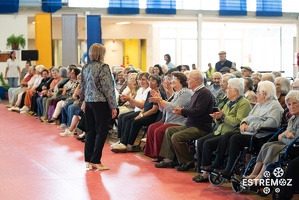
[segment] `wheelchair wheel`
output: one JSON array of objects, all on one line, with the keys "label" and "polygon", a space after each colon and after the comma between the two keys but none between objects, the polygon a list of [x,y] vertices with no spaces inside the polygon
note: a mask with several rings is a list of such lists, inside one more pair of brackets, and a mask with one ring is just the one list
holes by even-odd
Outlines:
[{"label": "wheelchair wheel", "polygon": [[211,173],[209,176],[209,181],[212,185],[217,186],[221,186],[223,184],[224,180],[225,179],[220,176],[221,175]]},{"label": "wheelchair wheel", "polygon": [[238,193],[242,193],[244,189],[244,188],[240,183],[236,181],[232,181],[231,185],[232,183],[232,188],[234,192]]}]

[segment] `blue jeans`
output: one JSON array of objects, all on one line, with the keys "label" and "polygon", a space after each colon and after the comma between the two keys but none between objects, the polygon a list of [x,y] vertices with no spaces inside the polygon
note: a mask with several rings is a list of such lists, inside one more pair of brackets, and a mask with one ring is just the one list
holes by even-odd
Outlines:
[{"label": "blue jeans", "polygon": [[7,78],[8,80],[8,82],[9,88],[14,87],[18,87],[19,78],[17,77],[11,77]]},{"label": "blue jeans", "polygon": [[43,98],[45,97],[39,97],[36,99],[37,107],[37,116],[41,117],[42,115],[43,117]]},{"label": "blue jeans", "polygon": [[67,124],[68,127],[70,127],[72,120],[73,115],[75,114],[76,110],[80,110],[81,109],[81,105],[78,105],[68,104],[64,106],[63,106],[61,114],[61,123]]}]

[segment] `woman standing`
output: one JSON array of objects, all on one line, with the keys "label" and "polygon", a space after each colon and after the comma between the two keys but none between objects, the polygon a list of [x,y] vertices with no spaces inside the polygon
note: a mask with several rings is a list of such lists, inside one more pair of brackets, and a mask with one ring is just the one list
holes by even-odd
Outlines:
[{"label": "woman standing", "polygon": [[10,88],[13,87],[18,87],[18,83],[20,75],[20,69],[18,61],[16,58],[16,53],[17,52],[13,51],[10,53],[10,57],[7,61],[7,65],[5,73],[5,79],[9,80],[8,81],[8,84]]},{"label": "woman standing", "polygon": [[99,170],[106,170],[110,168],[104,167],[101,162],[102,150],[109,130],[108,129],[111,118],[115,118],[117,113],[116,109],[117,105],[113,78],[110,71],[109,65],[103,62],[106,51],[105,47],[101,44],[95,43],[89,48],[89,56],[91,60],[90,64],[85,65],[82,71],[82,79],[80,95],[80,100],[85,101],[86,131],[85,148],[84,153],[86,165],[89,169],[95,168]]}]

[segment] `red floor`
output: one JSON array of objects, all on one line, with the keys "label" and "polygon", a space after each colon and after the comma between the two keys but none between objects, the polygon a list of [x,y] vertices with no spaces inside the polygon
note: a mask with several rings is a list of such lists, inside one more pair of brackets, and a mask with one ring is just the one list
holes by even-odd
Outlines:
[{"label": "red floor", "polygon": [[199,199],[207,200],[211,199],[215,200],[228,199],[262,199],[254,194],[237,194],[232,191],[230,184],[220,187],[215,187],[207,183],[197,184],[190,179],[196,174],[192,173],[177,172],[175,169],[156,169],[153,162],[141,153],[136,153],[116,154],[111,152],[108,141],[104,148],[103,158],[102,160],[103,164],[111,168],[107,171],[86,171],[82,152],[85,145],[74,138],[64,138],[59,136],[59,130],[53,125],[39,122],[33,117],[7,111],[3,104],[0,104],[0,177],[1,182],[0,193],[0,200],[15,200],[19,199],[26,200],[85,200],[128,199],[132,200],[139,199],[169,199],[173,200],[180,199]]}]

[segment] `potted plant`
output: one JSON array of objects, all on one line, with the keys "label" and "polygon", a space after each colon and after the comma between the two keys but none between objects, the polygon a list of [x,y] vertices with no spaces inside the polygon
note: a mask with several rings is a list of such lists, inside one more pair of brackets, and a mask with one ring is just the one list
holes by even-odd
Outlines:
[{"label": "potted plant", "polygon": [[14,50],[18,50],[20,45],[23,49],[25,47],[26,43],[26,38],[25,40],[24,35],[20,35],[16,36],[13,34],[11,35],[7,38],[7,44],[6,42],[7,47],[11,47],[13,51]]},{"label": "potted plant", "polygon": [[5,80],[4,79],[2,71],[0,74],[0,84],[1,82],[0,91],[0,99],[7,99],[8,93],[7,95],[9,87]]}]

